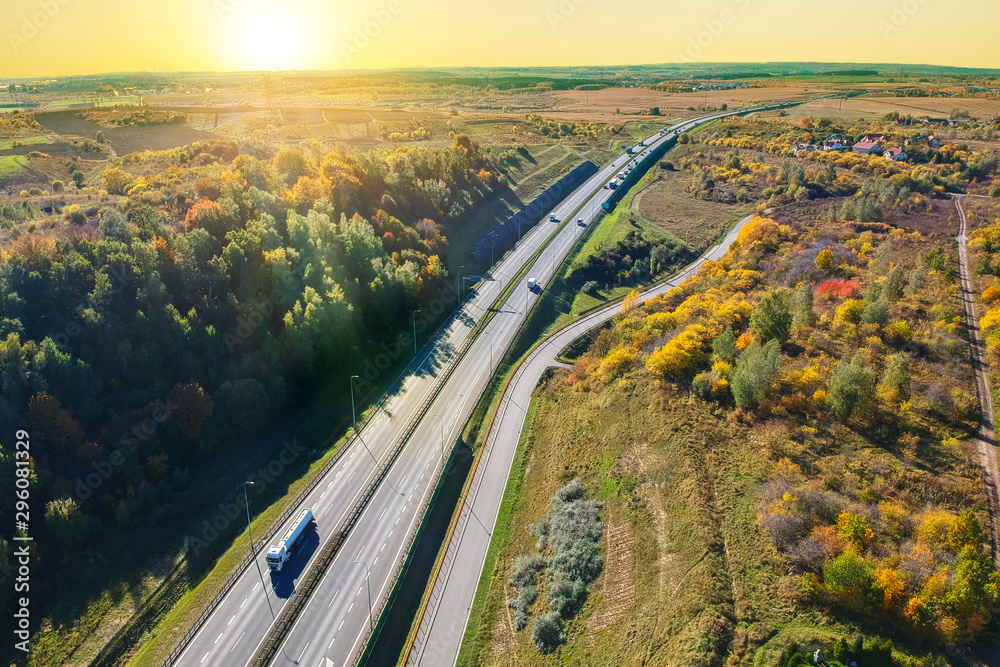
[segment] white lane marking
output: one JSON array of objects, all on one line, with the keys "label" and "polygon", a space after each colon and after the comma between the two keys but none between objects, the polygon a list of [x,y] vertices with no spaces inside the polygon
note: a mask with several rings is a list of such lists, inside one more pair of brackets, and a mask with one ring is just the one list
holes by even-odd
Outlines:
[{"label": "white lane marking", "polygon": [[426,473],[424,471],[423,474],[422,472],[418,481],[422,481]]},{"label": "white lane marking", "polygon": [[320,496],[319,498],[321,499],[326,495],[326,491],[324,491]]},{"label": "white lane marking", "polygon": [[[335,641],[336,637],[334,637],[328,646],[328,650],[331,649]],[[325,663],[320,663],[323,664]]]},{"label": "white lane marking", "polygon": [[349,481],[357,474],[357,470],[355,470],[351,475],[348,480]]},{"label": "white lane marking", "polygon": [[358,590],[356,594],[356,598],[360,594],[364,587],[362,585]]},{"label": "white lane marking", "polygon": [[328,489],[329,488],[333,485],[333,481],[331,480],[328,485]]},{"label": "white lane marking", "polygon": [[386,545],[386,543],[383,543],[382,547],[380,548],[380,552],[381,554],[382,550],[383,552]]},{"label": "white lane marking", "polygon": [[340,625],[338,626],[338,630],[340,630],[343,626],[345,621],[346,620],[342,619]]},{"label": "white lane marking", "polygon": [[398,524],[398,523],[400,519],[400,517],[397,517],[396,521],[395,521],[394,525]]},{"label": "white lane marking", "polygon": [[359,550],[358,554],[354,560],[359,561],[360,560],[365,548],[365,546],[361,546],[363,547]]},{"label": "white lane marking", "polygon": [[388,538],[391,538],[392,534],[394,531],[394,529],[392,529],[388,535]]},{"label": "white lane marking", "polygon": [[245,598],[241,604],[240,607],[241,608],[246,604],[247,600],[247,598]]},{"label": "white lane marking", "polygon": [[344,470],[340,470],[340,472],[339,470],[335,476],[335,479],[339,477],[343,471]]},{"label": "white lane marking", "polygon": [[354,604],[353,601],[349,607],[348,612],[349,614],[353,608]]},{"label": "white lane marking", "polygon": [[231,650],[231,652],[235,649],[238,644],[245,634],[245,631],[243,634],[242,632],[240,636],[238,639]]},{"label": "white lane marking", "polygon": [[213,644],[218,643],[219,639],[221,639],[224,633],[220,633],[217,638],[213,643]]},{"label": "white lane marking", "polygon": [[236,614],[234,614],[227,624],[227,628],[230,624],[231,626],[232,621],[236,618]]},{"label": "white lane marking", "polygon": [[379,558],[380,557],[376,557],[372,564],[372,567],[374,567],[377,562]]},{"label": "white lane marking", "polygon": [[302,657],[307,649],[308,649],[310,642],[307,642],[301,653],[296,661],[296,663],[300,662]]},{"label": "white lane marking", "polygon": [[328,608],[330,607],[338,595],[339,595],[340,590],[339,588],[333,596],[332,596],[330,601],[328,604]]},{"label": "white lane marking", "polygon": [[206,652],[206,653],[201,660],[200,663],[203,663],[210,653],[211,652]]},{"label": "white lane marking", "polygon": [[385,514],[388,508],[386,507],[385,507],[378,517],[378,521],[382,521],[381,520]]},{"label": "white lane marking", "polygon": [[252,593],[256,591],[260,584],[258,583],[253,584]]}]

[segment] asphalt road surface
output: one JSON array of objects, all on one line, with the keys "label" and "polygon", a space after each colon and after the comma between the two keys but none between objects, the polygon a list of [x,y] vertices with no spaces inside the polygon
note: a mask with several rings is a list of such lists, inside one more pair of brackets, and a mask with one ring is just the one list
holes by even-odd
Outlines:
[{"label": "asphalt road surface", "polygon": [[[302,503],[315,514],[316,528],[280,573],[268,573],[262,549],[257,560],[264,573],[264,587],[255,567],[248,567],[175,661],[178,665],[247,665],[273,625],[273,614],[278,616],[314,562],[326,540],[340,527],[351,507],[371,483],[379,462],[394,452],[410,420],[416,418],[448,364],[458,364],[407,442],[305,607],[272,665],[345,665],[354,663],[370,632],[370,612],[376,619],[406,554],[448,452],[442,447],[455,442],[509,345],[538,294],[526,288],[527,277],[538,278],[543,288],[585,229],[572,222],[559,231],[461,359],[454,354],[465,345],[474,326],[532,255],[558,227],[544,220],[524,235],[452,314],[395,383],[376,417],[363,426],[342,457]],[[552,210],[559,221],[572,215],[590,224],[611,192],[603,188],[626,163],[624,153],[600,170]],[[701,122],[736,113],[732,111],[682,123],[664,135],[653,135],[653,143],[665,141]],[[495,512],[480,527],[482,544],[487,544]],[[508,467],[496,481],[502,490]]]}]

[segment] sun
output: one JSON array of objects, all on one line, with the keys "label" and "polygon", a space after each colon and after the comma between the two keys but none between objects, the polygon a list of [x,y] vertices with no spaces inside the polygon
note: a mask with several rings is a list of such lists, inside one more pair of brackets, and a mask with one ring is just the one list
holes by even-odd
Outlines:
[{"label": "sun", "polygon": [[267,15],[256,18],[248,27],[246,33],[246,43],[255,60],[260,64],[276,68],[280,68],[288,66],[297,42],[297,37],[294,30],[286,20],[277,16]]}]

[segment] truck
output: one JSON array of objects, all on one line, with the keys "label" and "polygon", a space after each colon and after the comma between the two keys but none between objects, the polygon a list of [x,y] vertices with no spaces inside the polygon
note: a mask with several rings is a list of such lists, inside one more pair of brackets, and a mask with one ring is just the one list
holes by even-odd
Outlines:
[{"label": "truck", "polygon": [[300,513],[295,521],[284,534],[278,544],[270,547],[266,555],[266,561],[269,568],[272,572],[281,571],[284,565],[291,557],[302,540],[307,528],[316,521],[310,508],[304,508]]},{"label": "truck", "polygon": [[616,181],[612,181],[608,183],[607,188],[611,190],[615,190],[616,189],[618,185]]}]

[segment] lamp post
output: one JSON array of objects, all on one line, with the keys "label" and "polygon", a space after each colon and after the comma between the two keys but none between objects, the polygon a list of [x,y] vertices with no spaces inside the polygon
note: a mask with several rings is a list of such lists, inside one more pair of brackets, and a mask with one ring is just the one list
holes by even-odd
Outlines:
[{"label": "lamp post", "polygon": [[490,353],[490,372],[493,373],[493,342],[494,338],[492,333],[484,329],[483,334],[490,336],[490,347],[489,345]]},{"label": "lamp post", "polygon": [[458,268],[457,280],[456,287],[458,291],[459,295],[460,300],[462,296],[462,292],[461,273],[465,265],[460,265]]},{"label": "lamp post", "polygon": [[254,555],[254,550],[252,538],[252,529],[250,517],[248,497],[246,489],[247,485],[254,485],[253,481],[248,480],[244,483],[243,487],[245,498],[245,503],[247,511],[249,537],[250,541],[251,555],[256,565],[262,586],[262,592],[264,595],[273,619],[276,618],[268,596],[261,569],[259,563]]},{"label": "lamp post", "polygon": [[413,311],[412,317],[413,329],[414,353],[415,357],[417,353],[417,338],[416,333],[415,322],[416,314],[421,312],[420,308]]},{"label": "lamp post", "polygon": [[353,380],[360,377],[357,375],[352,375],[350,378],[350,390],[351,396],[352,416],[352,420],[353,428],[355,432],[357,431],[355,406],[353,390]]},{"label": "lamp post", "polygon": [[366,581],[368,594],[370,629],[374,631],[374,627],[372,611],[372,605],[370,591],[370,571],[367,563],[361,560],[355,560],[354,563],[364,565],[366,572]]}]

